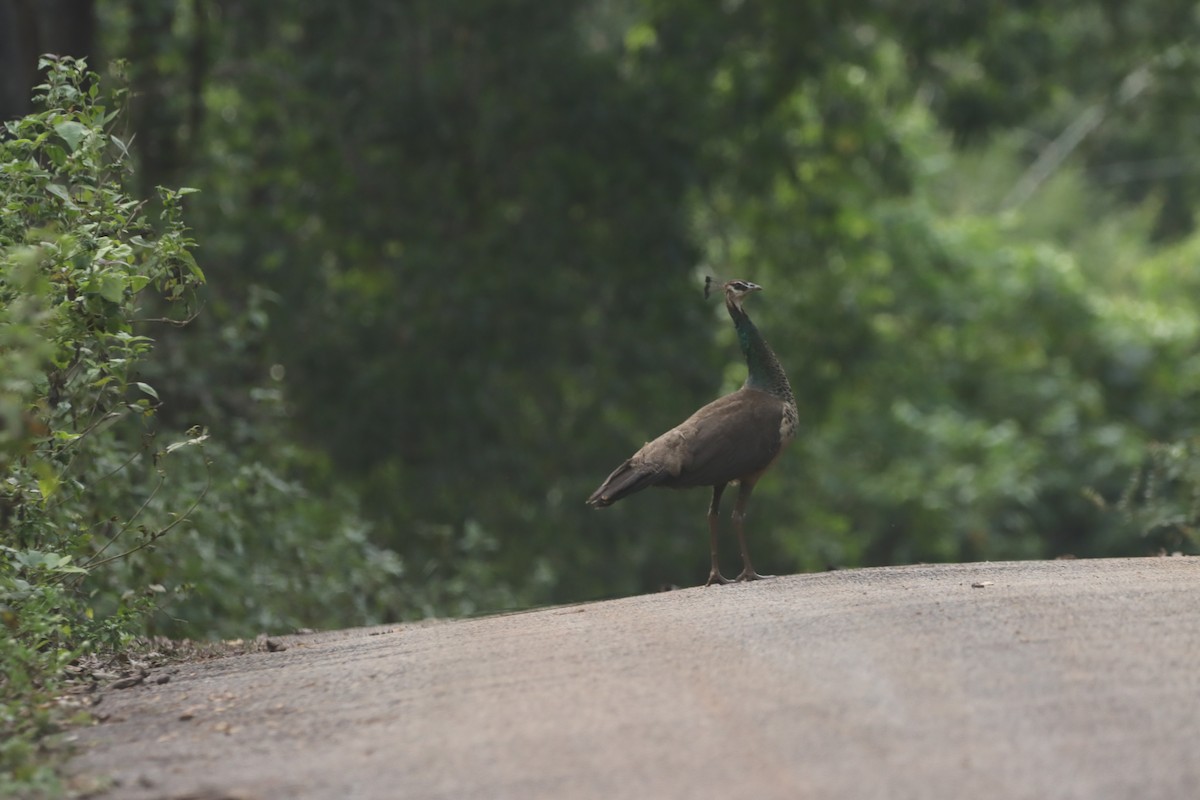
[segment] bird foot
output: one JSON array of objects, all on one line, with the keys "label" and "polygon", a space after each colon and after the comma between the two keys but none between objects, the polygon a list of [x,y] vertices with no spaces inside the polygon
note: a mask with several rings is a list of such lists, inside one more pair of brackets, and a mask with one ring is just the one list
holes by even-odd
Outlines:
[{"label": "bird foot", "polygon": [[752,569],[745,569],[737,576],[736,581],[740,582],[757,580],[771,578],[776,576],[770,575],[763,575],[759,574]]},{"label": "bird foot", "polygon": [[705,584],[706,587],[714,584],[725,585],[733,582],[733,581],[725,577],[717,570],[713,568]]}]

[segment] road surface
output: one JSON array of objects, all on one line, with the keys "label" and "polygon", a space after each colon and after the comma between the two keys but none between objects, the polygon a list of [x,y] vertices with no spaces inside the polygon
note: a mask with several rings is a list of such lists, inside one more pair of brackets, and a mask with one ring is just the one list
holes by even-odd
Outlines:
[{"label": "road surface", "polygon": [[111,787],[100,797],[208,800],[390,798],[912,798],[916,800],[1101,798],[1200,799],[1200,557],[1160,558],[917,566],[811,574],[475,619],[403,625],[282,638],[285,649],[167,667],[132,689],[106,690],[99,706],[109,719],[80,732],[72,770],[82,785]]}]

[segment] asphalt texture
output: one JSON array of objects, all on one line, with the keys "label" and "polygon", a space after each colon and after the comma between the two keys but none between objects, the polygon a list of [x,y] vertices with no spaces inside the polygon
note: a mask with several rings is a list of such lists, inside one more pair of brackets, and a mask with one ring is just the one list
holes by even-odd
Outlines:
[{"label": "asphalt texture", "polygon": [[107,689],[99,706],[107,720],[78,732],[71,772],[96,797],[212,800],[287,798],[834,798],[1200,799],[1200,557],[1160,558],[915,566],[810,574],[474,619],[352,630],[279,639],[285,649],[166,667],[131,689]]}]

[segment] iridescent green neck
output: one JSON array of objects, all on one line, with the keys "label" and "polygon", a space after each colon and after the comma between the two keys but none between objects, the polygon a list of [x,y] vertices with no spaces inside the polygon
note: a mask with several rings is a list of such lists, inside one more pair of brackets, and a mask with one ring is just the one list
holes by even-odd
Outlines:
[{"label": "iridescent green neck", "polygon": [[794,403],[794,396],[789,382],[781,364],[745,311],[728,299],[726,303],[727,309],[734,323],[740,345],[748,366],[748,376],[744,386],[769,393],[788,402]]}]

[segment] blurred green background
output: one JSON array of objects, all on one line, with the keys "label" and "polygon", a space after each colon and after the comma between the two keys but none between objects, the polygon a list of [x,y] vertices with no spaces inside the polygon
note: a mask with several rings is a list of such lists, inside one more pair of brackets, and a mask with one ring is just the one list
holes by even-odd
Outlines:
[{"label": "blurred green background", "polygon": [[[156,348],[139,373],[163,400],[153,424],[161,436],[206,427],[209,489],[198,508],[159,542],[87,578],[97,614],[126,592],[156,597],[146,630],[203,637],[472,613],[697,585],[707,573],[706,492],[648,492],[599,513],[582,501],[623,457],[745,377],[725,310],[701,299],[702,275],[749,278],[766,288],[749,309],[790,373],[803,419],[797,441],[757,490],[749,525],[756,565],[775,573],[912,562],[1196,552],[1190,442],[1197,432],[1200,160],[1200,53],[1197,5],[1177,2],[941,2],[877,0],[327,0],[0,0],[0,117],[27,114],[39,52],[85,56],[109,86],[128,85],[132,106],[117,124],[135,157],[134,196],[153,197],[155,185],[196,187],[184,206],[207,282],[199,315],[187,328],[155,330]],[[153,506],[187,508],[204,471],[198,457],[181,452]],[[90,495],[96,519],[143,503],[145,491],[134,485]]]}]

